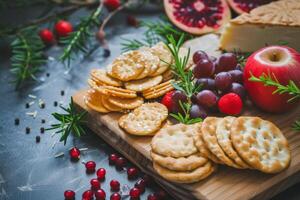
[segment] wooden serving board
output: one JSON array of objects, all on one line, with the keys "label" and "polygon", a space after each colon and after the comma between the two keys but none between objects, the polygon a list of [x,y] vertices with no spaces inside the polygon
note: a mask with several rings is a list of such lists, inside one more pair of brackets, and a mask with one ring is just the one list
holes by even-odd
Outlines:
[{"label": "wooden serving board", "polygon": [[98,135],[117,150],[142,169],[146,173],[154,177],[156,181],[177,199],[198,199],[213,200],[268,199],[296,183],[300,181],[300,133],[293,132],[290,127],[292,123],[300,114],[300,106],[291,112],[279,115],[272,115],[260,112],[253,107],[247,107],[242,115],[248,115],[259,116],[275,123],[283,132],[289,142],[292,153],[292,160],[288,169],[278,174],[273,175],[267,174],[252,170],[239,170],[224,166],[220,166],[218,171],[203,181],[193,184],[175,184],[164,180],[153,171],[150,155],[150,147],[151,137],[140,137],[129,135],[119,128],[118,123],[118,119],[122,114],[117,113],[101,114],[90,110],[85,106],[83,98],[87,90],[83,90],[76,93],[73,97],[75,103],[79,109],[88,111],[87,119],[89,127]]}]

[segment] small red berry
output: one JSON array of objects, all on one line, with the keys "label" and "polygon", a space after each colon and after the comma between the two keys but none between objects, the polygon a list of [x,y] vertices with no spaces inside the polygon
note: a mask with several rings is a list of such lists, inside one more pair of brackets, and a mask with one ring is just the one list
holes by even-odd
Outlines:
[{"label": "small red berry", "polygon": [[134,27],[138,27],[139,23],[137,19],[133,16],[132,15],[128,15],[127,18],[127,24]]},{"label": "small red berry", "polygon": [[155,194],[149,194],[147,198],[147,200],[159,200],[158,196]]},{"label": "small red berry", "polygon": [[64,193],[65,200],[74,200],[75,198],[75,192],[71,190],[66,190]]},{"label": "small red berry", "polygon": [[88,200],[92,200],[93,198],[93,191],[89,190],[86,190],[82,195],[82,199]]},{"label": "small red berry", "polygon": [[165,94],[161,101],[161,103],[167,107],[169,111],[171,111],[173,106],[172,100],[172,96],[175,91],[176,90],[172,91],[171,91]]},{"label": "small red berry", "polygon": [[144,193],[145,191],[146,183],[144,179],[141,179],[137,181],[134,186],[135,187],[139,189],[141,193]]},{"label": "small red berry", "polygon": [[135,179],[137,177],[138,173],[138,169],[134,167],[131,167],[127,169],[128,180],[129,179]]},{"label": "small red berry", "polygon": [[103,2],[106,8],[110,11],[112,11],[118,8],[119,6],[120,8],[121,2],[120,0],[104,0]]},{"label": "small red berry", "polygon": [[121,169],[126,165],[126,161],[124,157],[119,157],[116,161],[115,163],[117,168],[117,169]]},{"label": "small red berry", "polygon": [[80,158],[80,150],[78,148],[74,147],[71,149],[70,149],[69,153],[72,160],[79,160]]},{"label": "small red berry", "polygon": [[89,174],[90,173],[94,172],[96,167],[96,163],[93,161],[89,161],[85,163],[86,170]]},{"label": "small red berry", "polygon": [[129,194],[131,198],[136,199],[140,197],[140,190],[137,188],[135,187],[131,189]]},{"label": "small red berry", "polygon": [[100,183],[98,179],[94,178],[90,180],[91,188],[92,190],[96,190],[100,189]]},{"label": "small red berry", "polygon": [[106,174],[106,170],[103,168],[99,168],[96,173],[97,174],[97,178],[100,180],[103,180],[104,179]]},{"label": "small red berry", "polygon": [[112,191],[119,191],[120,189],[120,185],[119,181],[115,180],[111,180],[110,182],[110,186]]},{"label": "small red berry", "polygon": [[104,190],[102,189],[98,189],[95,193],[96,200],[105,200],[106,196],[106,194]]},{"label": "small red berry", "polygon": [[55,40],[54,41],[54,36],[52,32],[53,31],[51,31],[48,29],[42,29],[41,31],[40,29],[39,35],[41,39],[44,43],[50,45],[48,44],[53,44]]},{"label": "small red berry", "polygon": [[239,95],[238,95],[234,93],[229,93],[221,97],[218,103],[219,111],[225,114],[232,115],[237,115],[241,113],[243,107],[243,103]]},{"label": "small red berry", "polygon": [[111,154],[109,157],[109,163],[110,165],[114,165],[116,162],[116,161],[118,158],[117,154]]},{"label": "small red berry", "polygon": [[118,193],[114,193],[110,196],[110,200],[121,200],[121,195]]},{"label": "small red berry", "polygon": [[55,25],[55,30],[58,36],[61,37],[65,37],[69,35],[73,30],[72,24],[70,22],[62,20],[58,21]]}]

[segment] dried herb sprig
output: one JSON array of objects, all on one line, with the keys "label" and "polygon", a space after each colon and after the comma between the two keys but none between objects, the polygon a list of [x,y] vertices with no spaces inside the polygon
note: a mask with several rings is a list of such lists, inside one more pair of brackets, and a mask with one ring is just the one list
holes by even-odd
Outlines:
[{"label": "dried herb sprig", "polygon": [[60,133],[62,134],[60,140],[60,142],[64,142],[65,145],[67,140],[67,139],[71,132],[75,137],[79,137],[83,134],[85,134],[85,132],[82,126],[84,122],[83,119],[87,112],[83,112],[79,113],[76,112],[73,100],[71,97],[71,101],[68,107],[69,108],[66,108],[62,106],[60,106],[66,113],[63,114],[59,113],[52,113],[52,116],[57,120],[61,122],[59,123],[50,125],[52,127],[44,130],[50,130],[59,129],[55,132],[56,134]]},{"label": "dried herb sprig", "polygon": [[180,122],[184,124],[192,124],[200,122],[204,121],[203,120],[202,118],[190,118],[190,116],[191,104],[189,103],[184,103],[186,102],[182,103],[180,100],[179,102],[180,106],[183,113],[182,115],[180,112],[179,112],[175,114],[176,113],[170,113],[170,117],[171,116]]},{"label": "dried herb sprig", "polygon": [[36,27],[30,27],[23,30],[16,35],[16,39],[11,43],[12,50],[11,65],[12,66],[11,71],[16,77],[13,83],[15,83],[17,89],[27,80],[31,79],[36,80],[35,74],[40,70],[40,66],[46,63],[46,59],[42,52],[44,45],[36,33]]}]

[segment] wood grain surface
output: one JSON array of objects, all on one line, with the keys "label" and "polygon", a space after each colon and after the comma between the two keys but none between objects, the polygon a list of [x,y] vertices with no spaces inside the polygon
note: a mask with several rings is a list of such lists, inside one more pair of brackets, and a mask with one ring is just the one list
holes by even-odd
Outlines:
[{"label": "wood grain surface", "polygon": [[198,199],[213,200],[268,199],[296,183],[300,181],[300,134],[295,132],[290,128],[293,120],[300,116],[300,107],[290,112],[279,115],[273,115],[264,113],[259,111],[252,106],[246,106],[245,111],[241,114],[245,115],[258,116],[273,122],[279,127],[287,138],[289,142],[292,153],[292,160],[288,169],[278,174],[273,175],[267,174],[252,170],[239,170],[224,166],[220,166],[218,171],[203,181],[193,184],[175,184],[164,180],[153,171],[150,155],[150,147],[151,137],[140,137],[129,135],[119,128],[117,120],[122,114],[116,113],[102,114],[89,110],[85,105],[83,100],[86,90],[76,92],[73,97],[75,103],[79,109],[88,111],[88,126],[98,135],[138,166],[146,173],[154,177],[156,181],[172,195],[177,199]]}]

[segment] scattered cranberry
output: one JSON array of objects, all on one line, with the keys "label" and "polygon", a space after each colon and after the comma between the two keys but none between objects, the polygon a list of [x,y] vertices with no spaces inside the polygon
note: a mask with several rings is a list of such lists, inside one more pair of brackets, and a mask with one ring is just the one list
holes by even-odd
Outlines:
[{"label": "scattered cranberry", "polygon": [[89,161],[85,163],[86,170],[89,174],[90,173],[94,172],[96,167],[96,163],[93,161]]},{"label": "scattered cranberry", "polygon": [[121,195],[118,193],[114,193],[110,196],[110,200],[121,200]]},{"label": "scattered cranberry", "polygon": [[92,200],[93,198],[93,191],[89,190],[86,190],[82,195],[82,199],[87,200]]},{"label": "scattered cranberry", "polygon": [[129,194],[132,199],[136,199],[140,197],[140,190],[137,188],[135,187],[131,189]]},{"label": "scattered cranberry", "polygon": [[147,200],[158,200],[159,199],[157,195],[155,194],[149,194],[147,198]]},{"label": "scattered cranberry", "polygon": [[135,179],[137,177],[138,173],[138,169],[134,167],[131,167],[127,169],[128,180],[129,179]]},{"label": "scattered cranberry", "polygon": [[41,39],[45,44],[50,45],[48,44],[53,44],[55,40],[54,41],[54,36],[52,32],[53,31],[51,31],[48,29],[42,29],[39,33],[39,35]]},{"label": "scattered cranberry", "polygon": [[70,22],[62,20],[58,21],[55,25],[55,30],[58,36],[61,37],[65,37],[69,35],[73,30],[72,24]]},{"label": "scattered cranberry", "polygon": [[65,200],[74,200],[75,198],[75,192],[71,190],[66,190],[64,193]]},{"label": "scattered cranberry", "polygon": [[100,180],[101,180],[105,179],[106,171],[104,168],[99,168],[96,173],[97,174],[97,178]]},{"label": "scattered cranberry", "polygon": [[116,161],[115,163],[117,168],[120,169],[121,169],[126,165],[126,161],[124,157],[119,157]]},{"label": "scattered cranberry", "polygon": [[92,190],[96,190],[100,189],[100,183],[98,179],[94,178],[90,180],[91,188]]},{"label": "scattered cranberry", "polygon": [[139,23],[137,19],[133,16],[132,15],[128,15],[127,18],[127,24],[134,27],[138,27]]},{"label": "scattered cranberry", "polygon": [[145,191],[146,183],[144,179],[140,179],[140,180],[136,182],[134,186],[139,189],[141,193],[144,193]]},{"label": "scattered cranberry", "polygon": [[237,115],[241,113],[243,107],[243,103],[241,97],[238,95],[234,93],[229,93],[221,97],[218,103],[219,110],[223,113],[229,115]]},{"label": "scattered cranberry", "polygon": [[112,165],[116,164],[116,161],[118,158],[117,154],[111,154],[109,157],[109,164]]},{"label": "scattered cranberry", "polygon": [[120,185],[119,181],[115,180],[111,180],[110,185],[112,191],[119,191],[120,189]]},{"label": "scattered cranberry", "polygon": [[95,193],[96,200],[105,200],[106,196],[106,194],[104,190],[102,189],[98,189]]},{"label": "scattered cranberry", "polygon": [[121,4],[120,0],[104,0],[103,2],[106,8],[110,11],[117,10],[115,9],[119,8]]},{"label": "scattered cranberry", "polygon": [[80,150],[78,148],[74,147],[69,151],[70,156],[72,160],[79,160],[80,158]]}]

